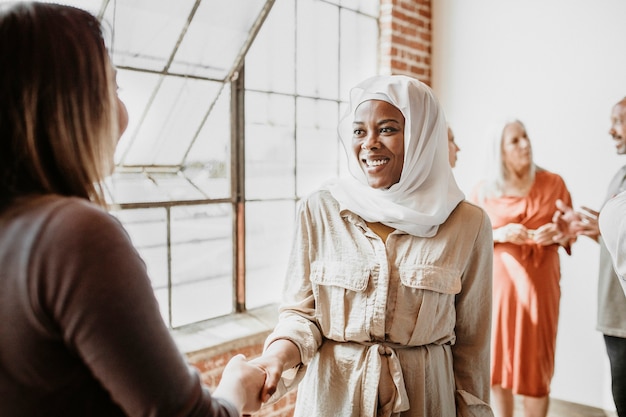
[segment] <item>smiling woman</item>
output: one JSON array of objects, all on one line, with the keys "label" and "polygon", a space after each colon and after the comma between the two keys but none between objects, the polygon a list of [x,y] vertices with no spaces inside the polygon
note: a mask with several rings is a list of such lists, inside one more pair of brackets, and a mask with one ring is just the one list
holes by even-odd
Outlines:
[{"label": "smiling woman", "polygon": [[267,370],[265,392],[275,392],[274,400],[300,383],[294,416],[339,415],[347,417],[392,416],[488,417],[492,415],[488,402],[489,328],[490,319],[492,242],[488,217],[480,208],[464,201],[464,196],[457,187],[448,161],[447,124],[442,109],[430,89],[418,80],[403,76],[379,76],[367,79],[351,90],[349,109],[338,127],[353,177],[330,182],[301,201],[278,325],[267,339],[262,357],[251,361]]},{"label": "smiling woman", "polygon": [[399,181],[402,170],[404,158],[404,117],[399,109],[386,101],[376,100],[370,100],[362,103],[355,112],[353,143],[353,149],[362,165],[363,171],[367,175],[368,184],[373,188],[388,188]]}]

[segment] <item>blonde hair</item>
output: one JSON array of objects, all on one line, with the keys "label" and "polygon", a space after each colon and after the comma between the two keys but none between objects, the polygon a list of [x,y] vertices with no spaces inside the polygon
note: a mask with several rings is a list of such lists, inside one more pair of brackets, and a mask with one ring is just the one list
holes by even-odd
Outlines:
[{"label": "blonde hair", "polygon": [[[519,119],[511,118],[507,118],[492,124],[486,136],[487,142],[486,147],[488,151],[486,155],[488,159],[485,164],[487,170],[486,179],[478,194],[479,201],[483,201],[488,198],[497,198],[501,197],[509,174],[502,157],[502,147],[504,130],[509,125],[515,123],[519,124],[528,135],[526,127]],[[537,167],[532,161],[529,168],[529,177],[531,182],[534,180]]]},{"label": "blonde hair", "polygon": [[0,110],[0,209],[17,197],[32,194],[57,194],[89,199],[101,205],[106,205],[101,184],[102,179],[112,171],[112,162],[118,135],[116,88],[113,71],[105,45],[100,22],[88,12],[68,6],[30,2],[0,7],[0,82],[0,90],[3,100]]}]

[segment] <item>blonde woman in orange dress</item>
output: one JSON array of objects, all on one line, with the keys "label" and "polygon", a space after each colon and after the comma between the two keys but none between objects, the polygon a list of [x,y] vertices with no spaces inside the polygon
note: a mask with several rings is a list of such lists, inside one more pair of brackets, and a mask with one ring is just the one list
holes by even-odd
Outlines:
[{"label": "blonde woman in orange dress", "polygon": [[559,245],[564,246],[569,254],[569,241],[556,242],[557,228],[551,221],[554,213],[556,200],[560,199],[571,205],[570,194],[561,176],[534,165],[531,144],[524,125],[518,119],[501,123],[493,132],[491,174],[473,190],[471,199],[486,210],[492,222],[494,243],[492,345],[491,384],[494,409],[500,417],[513,417],[515,395],[523,396],[524,413],[528,417],[546,417],[549,404],[550,383],[554,372],[554,360],[560,296],[560,274]]}]

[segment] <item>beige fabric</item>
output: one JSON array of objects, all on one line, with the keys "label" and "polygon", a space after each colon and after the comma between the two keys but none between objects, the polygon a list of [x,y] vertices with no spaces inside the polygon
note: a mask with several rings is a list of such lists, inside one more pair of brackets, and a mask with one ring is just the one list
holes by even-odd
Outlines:
[{"label": "beige fabric", "polygon": [[599,221],[599,225],[602,237],[611,258],[617,276],[624,292],[626,295],[626,192],[622,192],[615,197],[607,201],[600,212]]},{"label": "beige fabric", "polygon": [[[319,416],[366,417],[388,415],[412,417],[492,416],[488,401],[489,391],[489,348],[491,305],[492,241],[490,220],[481,209],[467,202],[461,202],[433,238],[420,238],[397,230],[388,236],[386,246],[361,218],[346,210],[340,213],[338,202],[326,191],[320,191],[302,201],[297,221],[297,230],[288,272],[279,323],[266,344],[278,339],[290,339],[300,347],[302,363],[297,376],[284,381],[287,389],[300,381],[295,416]],[[391,404],[378,404],[379,381],[382,377],[385,392],[392,385]],[[381,375],[381,369],[389,369],[389,375]],[[388,413],[377,412],[378,407]]]}]

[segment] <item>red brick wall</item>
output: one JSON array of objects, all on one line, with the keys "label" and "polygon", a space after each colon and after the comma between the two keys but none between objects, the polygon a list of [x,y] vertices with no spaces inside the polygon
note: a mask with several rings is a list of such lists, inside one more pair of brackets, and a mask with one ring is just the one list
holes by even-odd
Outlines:
[{"label": "red brick wall", "polygon": [[430,86],[431,80],[431,0],[380,0],[380,71],[384,74],[401,74],[414,76]]},{"label": "red brick wall", "polygon": [[[430,85],[431,81],[431,0],[380,0],[380,72],[384,74],[402,74],[415,77]],[[231,357],[238,353],[243,353],[247,358],[251,359],[261,354],[263,343],[256,337],[248,341],[240,341],[234,349],[219,351],[212,350],[189,355],[190,362],[200,371],[203,379],[210,387],[215,387],[218,382],[224,366]],[[292,417],[295,400],[295,391],[275,404],[261,410],[253,415],[256,417]]]}]

